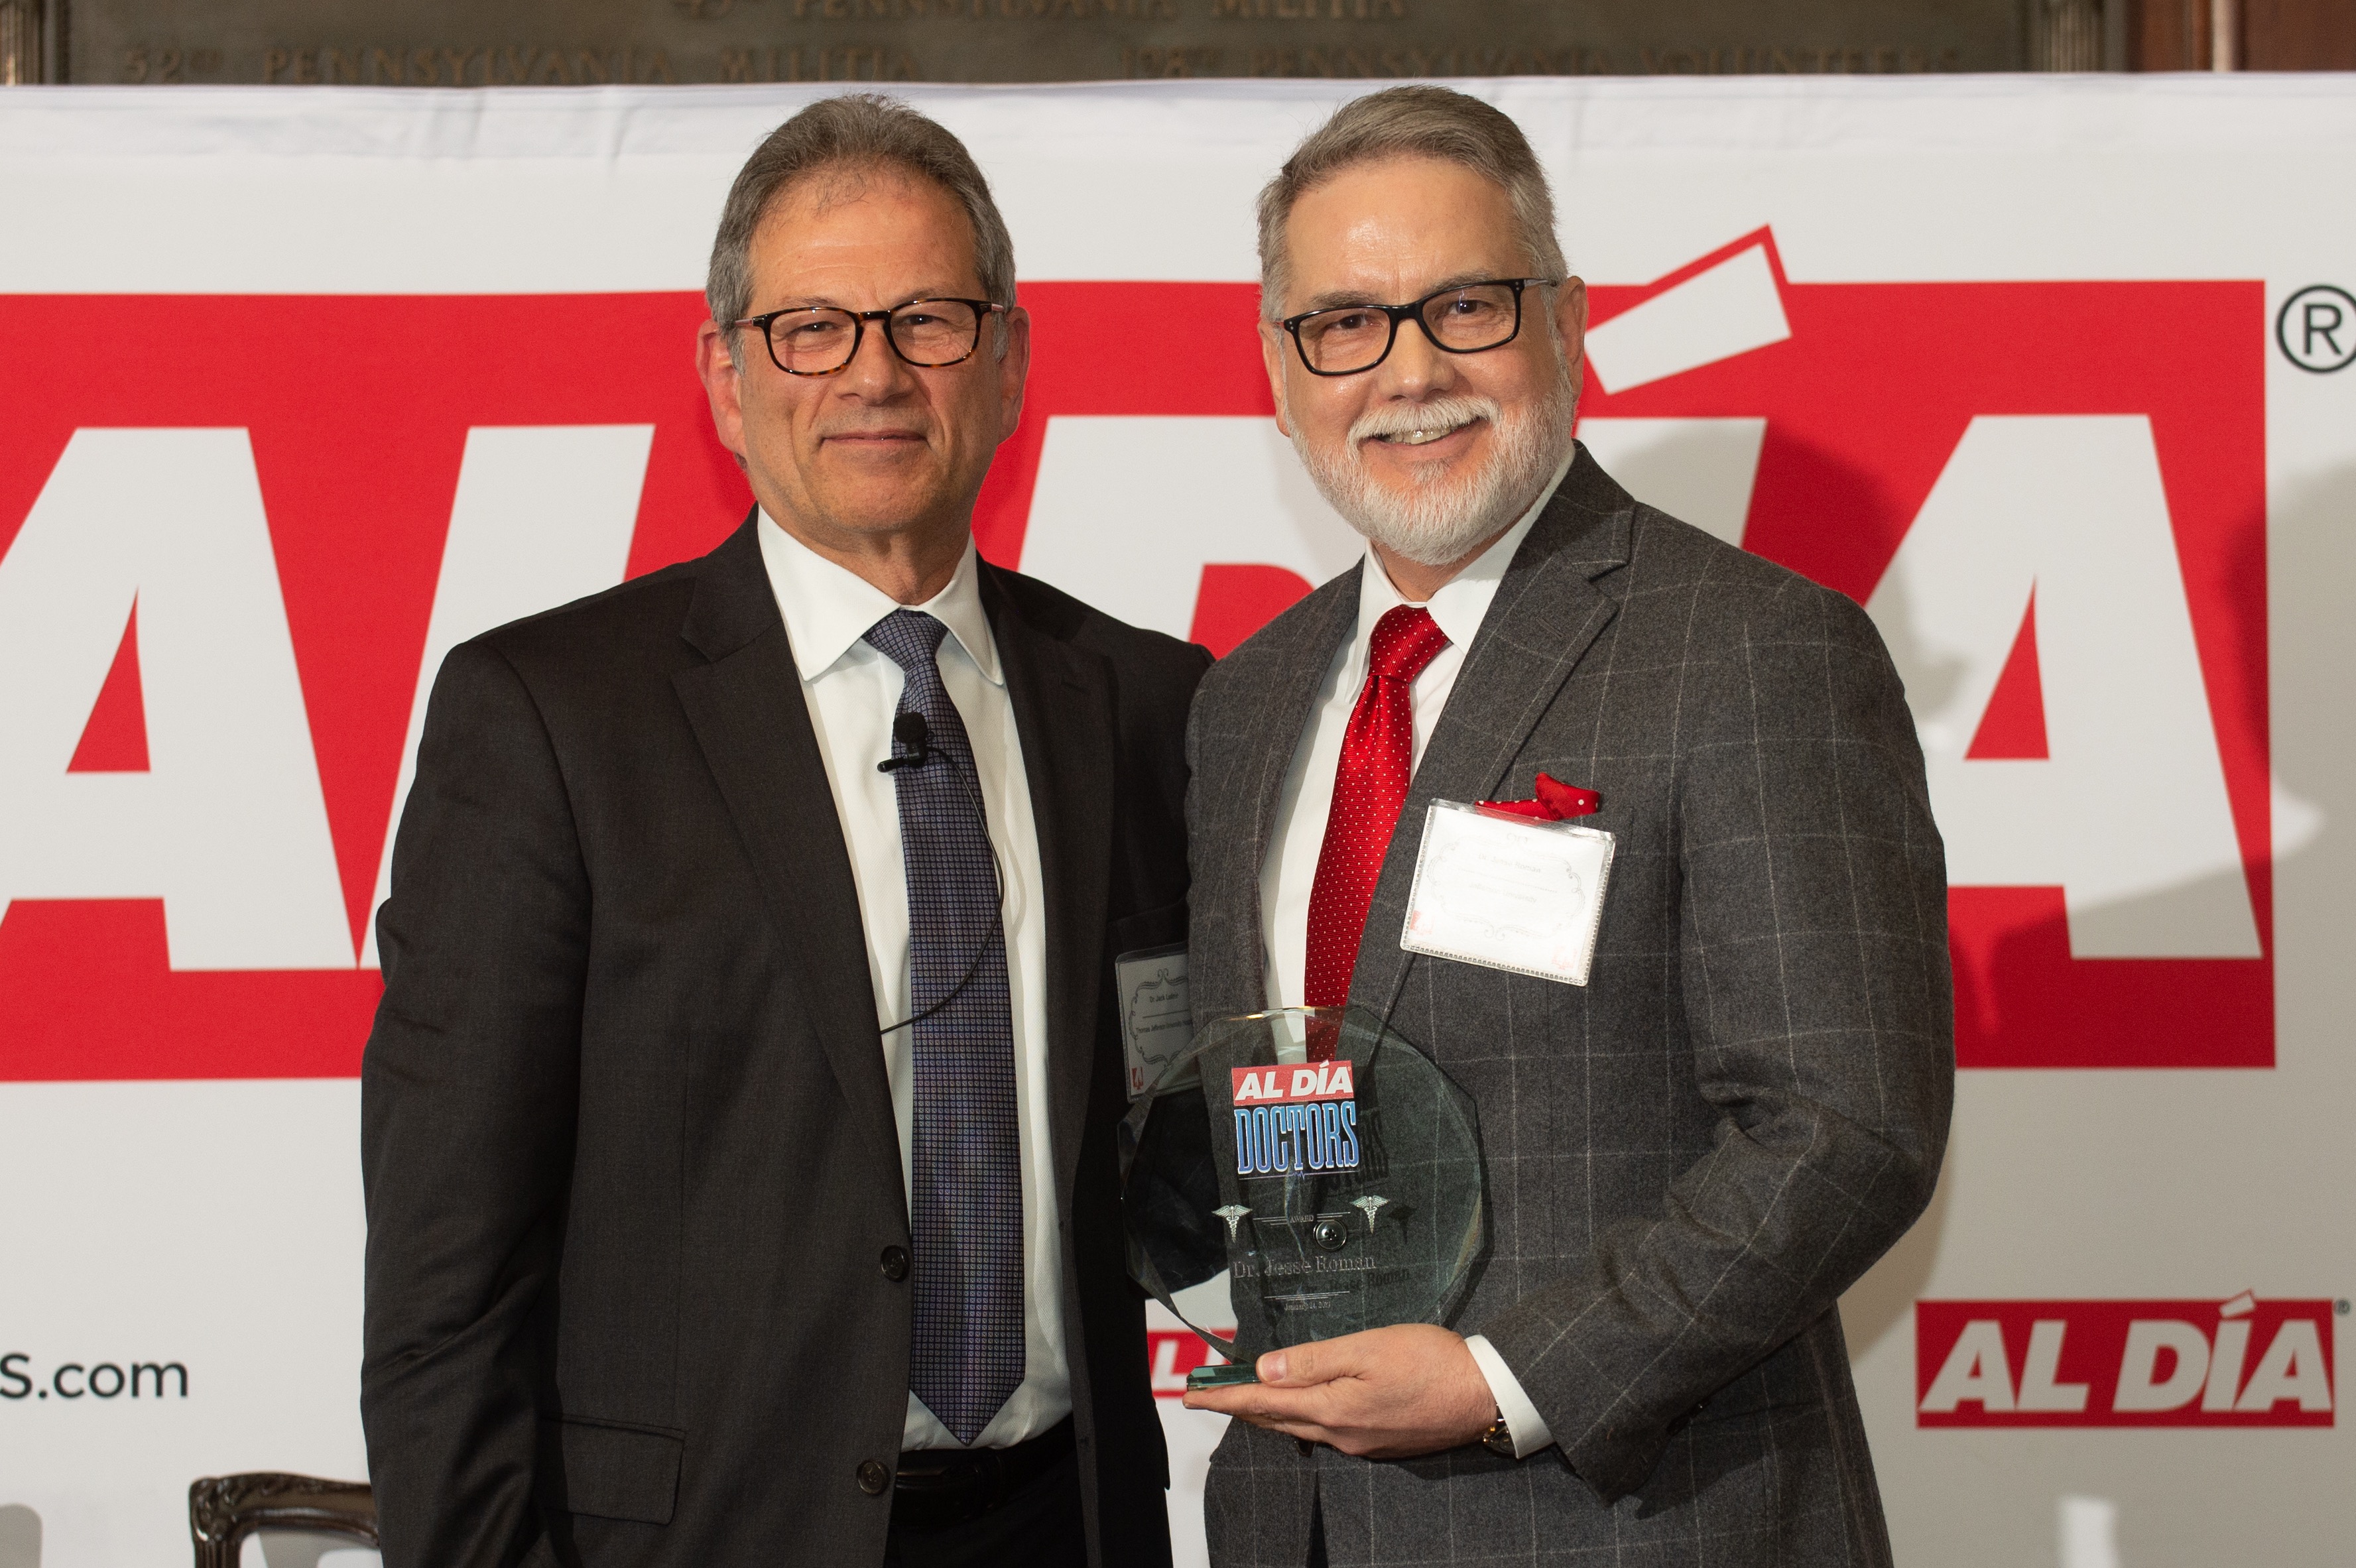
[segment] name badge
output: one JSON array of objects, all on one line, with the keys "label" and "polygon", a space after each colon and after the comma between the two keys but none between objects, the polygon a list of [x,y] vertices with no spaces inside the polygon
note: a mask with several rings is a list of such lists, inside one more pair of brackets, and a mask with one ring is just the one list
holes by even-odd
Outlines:
[{"label": "name badge", "polygon": [[1115,957],[1116,979],[1126,1061],[1128,1093],[1131,1100],[1142,1098],[1188,1044],[1193,1031],[1187,975],[1187,947],[1182,944],[1132,951]]},{"label": "name badge", "polygon": [[1612,834],[1567,821],[1544,822],[1460,803],[1436,802],[1429,809],[1401,942],[1404,950],[1580,986],[1588,981],[1614,845]]}]

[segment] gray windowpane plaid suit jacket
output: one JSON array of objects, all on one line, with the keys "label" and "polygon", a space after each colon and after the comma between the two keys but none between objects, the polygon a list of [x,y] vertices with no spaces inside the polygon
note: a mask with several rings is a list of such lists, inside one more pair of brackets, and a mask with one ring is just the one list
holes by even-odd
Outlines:
[{"label": "gray windowpane plaid suit jacket", "polygon": [[[1406,1462],[1367,1462],[1236,1424],[1214,1457],[1205,1509],[1215,1565],[1302,1563],[1315,1503],[1333,1564],[1886,1564],[1890,1552],[1837,1316],[1837,1297],[1914,1221],[1936,1182],[1953,1093],[1944,857],[1901,688],[1874,627],[1856,603],[1633,501],[1582,451],[1506,573],[1419,768],[1383,868],[1350,992],[1435,1059],[1476,1101],[1493,1211],[1486,1260],[1454,1328],[1486,1334],[1515,1372],[1559,1445],[1516,1464],[1475,1445]],[[1192,991],[1198,1021],[1265,1005],[1258,882],[1285,775],[1333,656],[1355,627],[1358,572],[1328,582],[1212,669],[1191,720]],[[1428,803],[1530,797],[1537,771],[1601,794],[1592,823],[1618,838],[1590,984],[1583,988],[1402,952],[1398,943]]]}]

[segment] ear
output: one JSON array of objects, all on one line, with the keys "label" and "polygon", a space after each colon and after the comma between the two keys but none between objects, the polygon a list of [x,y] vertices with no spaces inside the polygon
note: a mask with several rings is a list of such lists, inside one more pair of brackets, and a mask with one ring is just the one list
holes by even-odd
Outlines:
[{"label": "ear", "polygon": [[1264,368],[1269,383],[1277,423],[1280,432],[1290,439],[1294,433],[1290,425],[1287,410],[1286,381],[1288,368],[1285,339],[1287,336],[1280,326],[1262,321],[1258,326],[1263,355]]},{"label": "ear", "polygon": [[707,320],[699,327],[695,353],[697,372],[705,389],[716,432],[723,445],[735,456],[740,468],[746,463],[741,400],[742,373],[731,358],[726,336],[715,321]]},{"label": "ear", "polygon": [[1574,390],[1582,382],[1584,339],[1588,312],[1588,301],[1583,280],[1573,275],[1558,287],[1554,307],[1554,321],[1558,336],[1563,345],[1566,365]]},{"label": "ear", "polygon": [[1032,319],[1026,309],[1018,305],[1010,308],[1004,316],[1005,351],[997,363],[1001,405],[1001,443],[1012,436],[1019,426],[1026,392]]}]

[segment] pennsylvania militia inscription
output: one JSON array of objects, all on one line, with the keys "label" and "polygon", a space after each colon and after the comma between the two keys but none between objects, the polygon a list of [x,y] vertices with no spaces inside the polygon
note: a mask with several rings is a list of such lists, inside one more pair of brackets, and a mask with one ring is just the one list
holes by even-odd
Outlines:
[{"label": "pennsylvania militia inscription", "polygon": [[2024,62],[2019,0],[1617,0],[1588,5],[1527,0],[509,0],[494,10],[466,0],[248,0],[199,6],[178,0],[48,0],[51,71],[80,82],[220,82],[428,87],[689,82],[852,81],[1040,81],[1186,76],[1351,78],[1599,74],[1859,73],[2020,69]]}]

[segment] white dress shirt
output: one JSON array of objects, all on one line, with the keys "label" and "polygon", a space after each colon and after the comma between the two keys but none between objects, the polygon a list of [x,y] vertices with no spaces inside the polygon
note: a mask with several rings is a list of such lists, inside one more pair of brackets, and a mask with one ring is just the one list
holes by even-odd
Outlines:
[{"label": "white dress shirt", "polygon": [[[1023,1196],[1023,1289],[1027,1367],[1023,1383],[977,1437],[974,1447],[1004,1447],[1047,1432],[1071,1411],[1052,1147],[1045,1010],[1045,939],[1038,837],[1019,738],[992,634],[978,592],[977,554],[970,541],[949,585],[918,609],[947,625],[937,665],[969,735],[1002,882]],[[787,630],[855,880],[880,1029],[903,1022],[912,1012],[908,904],[895,782],[875,765],[893,752],[891,728],[905,682],[902,668],[862,639],[870,627],[902,606],[862,578],[809,549],[762,512],[757,534],[767,574]],[[912,1030],[901,1027],[879,1040],[891,1092],[906,1191],[911,1156]],[[904,1429],[904,1449],[961,1447],[948,1429],[911,1392]]]},{"label": "white dress shirt", "polygon": [[[1262,939],[1268,958],[1267,994],[1270,1008],[1304,1006],[1308,915],[1345,731],[1366,677],[1371,635],[1383,615],[1404,600],[1369,544],[1362,566],[1356,633],[1337,651],[1288,771],[1261,880]],[[1419,766],[1472,644],[1511,561],[1571,464],[1567,457],[1532,507],[1481,556],[1434,592],[1424,605],[1450,642],[1410,682],[1414,764]],[[1507,1423],[1518,1458],[1548,1445],[1553,1436],[1503,1360],[1483,1335],[1466,1340]]]}]

